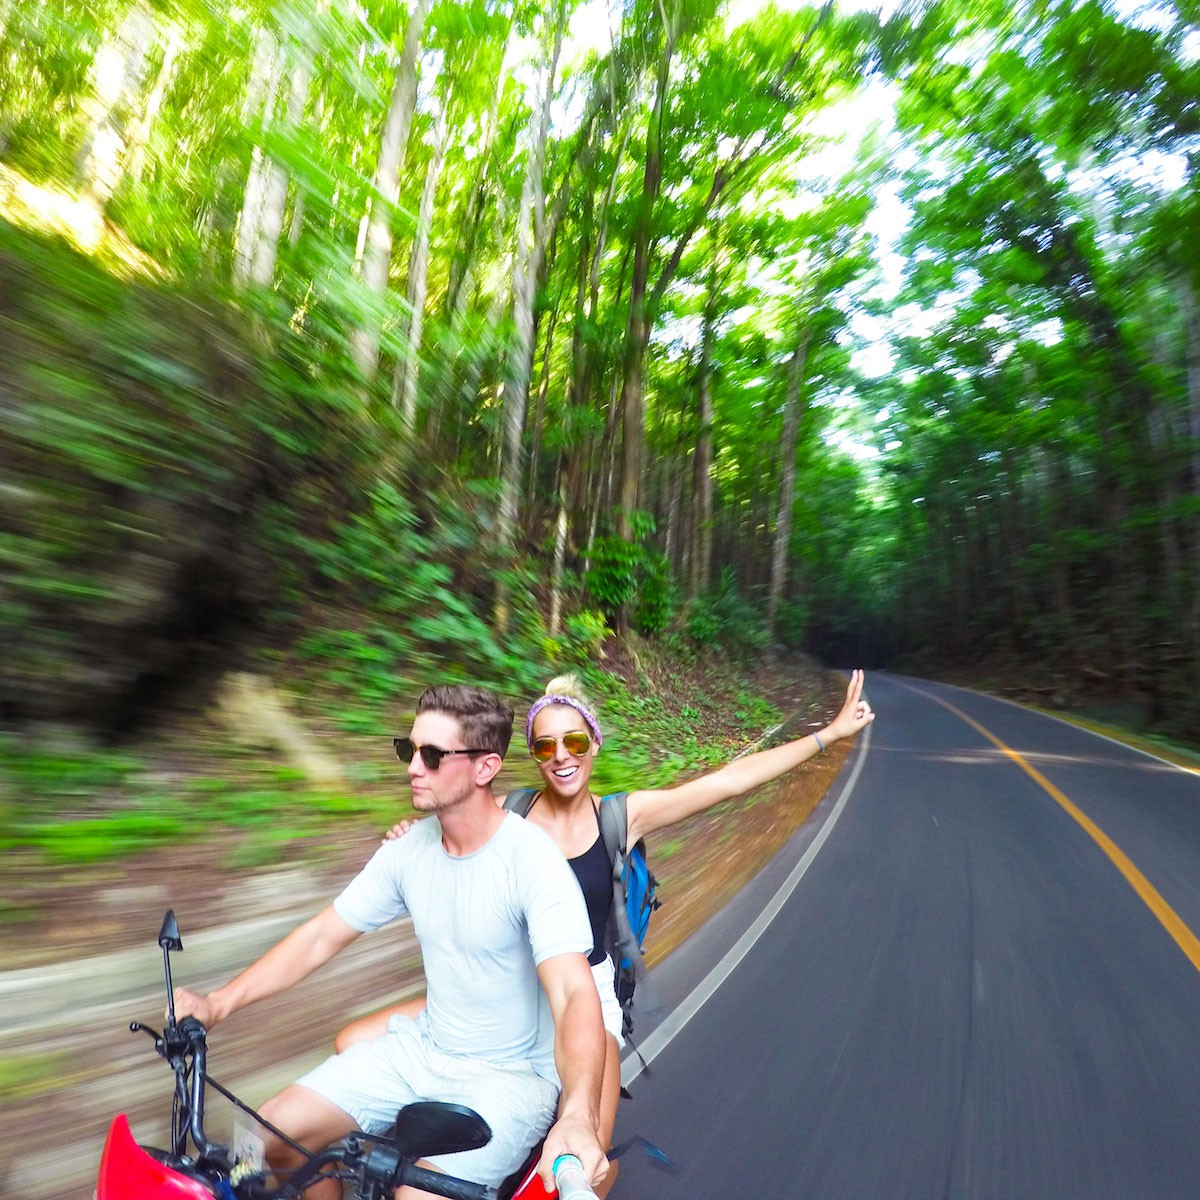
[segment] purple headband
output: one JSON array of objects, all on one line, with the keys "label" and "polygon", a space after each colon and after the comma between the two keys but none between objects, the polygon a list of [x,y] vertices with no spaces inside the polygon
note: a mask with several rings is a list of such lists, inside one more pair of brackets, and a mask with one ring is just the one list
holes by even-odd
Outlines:
[{"label": "purple headband", "polygon": [[566,705],[576,710],[584,719],[598,746],[602,744],[603,738],[596,718],[582,702],[574,697],[563,694],[547,694],[538,699],[530,708],[526,723],[526,740],[528,748],[532,748],[532,730],[535,717],[543,709],[551,705],[558,704]]}]

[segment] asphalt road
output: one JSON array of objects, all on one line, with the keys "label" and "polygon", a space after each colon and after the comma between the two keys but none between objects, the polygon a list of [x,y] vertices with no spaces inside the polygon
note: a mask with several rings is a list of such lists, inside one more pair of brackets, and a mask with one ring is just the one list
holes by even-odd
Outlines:
[{"label": "asphalt road", "polygon": [[[873,673],[867,690],[878,717],[814,818],[735,903],[654,973],[666,1018],[638,1022],[649,1071],[625,1059],[632,1099],[622,1102],[616,1140],[642,1135],[674,1157],[677,1175],[661,1174],[638,1152],[626,1154],[614,1200],[902,1200],[1167,1200],[1200,1198],[1200,842],[1200,777],[1050,718],[971,692]],[[759,914],[771,902],[782,905],[770,923]]]}]

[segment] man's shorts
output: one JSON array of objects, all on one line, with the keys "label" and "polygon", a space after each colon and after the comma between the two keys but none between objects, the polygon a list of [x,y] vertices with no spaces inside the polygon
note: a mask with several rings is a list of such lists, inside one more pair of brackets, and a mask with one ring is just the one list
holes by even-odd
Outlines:
[{"label": "man's shorts", "polygon": [[606,956],[603,961],[590,967],[600,996],[603,1023],[607,1032],[615,1038],[619,1049],[625,1045],[623,1033],[623,1013],[615,992],[615,969],[611,956]]},{"label": "man's shorts", "polygon": [[517,1169],[554,1120],[558,1097],[556,1086],[539,1076],[527,1063],[493,1063],[447,1055],[432,1046],[423,1011],[417,1019],[394,1014],[383,1037],[354,1045],[341,1054],[332,1056],[296,1082],[326,1098],[351,1116],[363,1132],[381,1134],[393,1124],[400,1108],[418,1100],[436,1100],[464,1105],[480,1113],[492,1130],[492,1139],[481,1149],[456,1154],[432,1156],[424,1160],[451,1174],[493,1187]]}]

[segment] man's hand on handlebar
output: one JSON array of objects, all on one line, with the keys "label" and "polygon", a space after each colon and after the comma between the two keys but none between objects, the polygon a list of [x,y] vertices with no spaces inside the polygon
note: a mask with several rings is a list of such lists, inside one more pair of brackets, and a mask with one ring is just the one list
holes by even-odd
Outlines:
[{"label": "man's hand on handlebar", "polygon": [[582,1162],[583,1169],[593,1186],[599,1184],[605,1177],[609,1168],[609,1162],[597,1137],[596,1131],[588,1121],[576,1117],[564,1116],[553,1125],[547,1134],[537,1170],[547,1191],[554,1193],[553,1163],[561,1154],[574,1155]]},{"label": "man's hand on handlebar", "polygon": [[200,996],[178,986],[174,991],[175,1016],[177,1021],[187,1016],[193,1016],[209,1029],[216,1024],[219,1018],[208,996]]}]

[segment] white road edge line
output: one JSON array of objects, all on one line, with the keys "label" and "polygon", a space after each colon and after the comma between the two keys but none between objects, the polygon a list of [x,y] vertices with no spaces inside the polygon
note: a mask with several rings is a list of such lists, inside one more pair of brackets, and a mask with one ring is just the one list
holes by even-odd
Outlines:
[{"label": "white road edge line", "polygon": [[805,874],[832,831],[847,803],[861,771],[871,740],[871,725],[867,725],[857,748],[855,763],[838,799],[821,829],[778,891],[738,941],[680,1005],[637,1046],[638,1054],[631,1055],[622,1063],[621,1084],[627,1087],[659,1055],[698,1012],[736,968],[780,911]]}]

